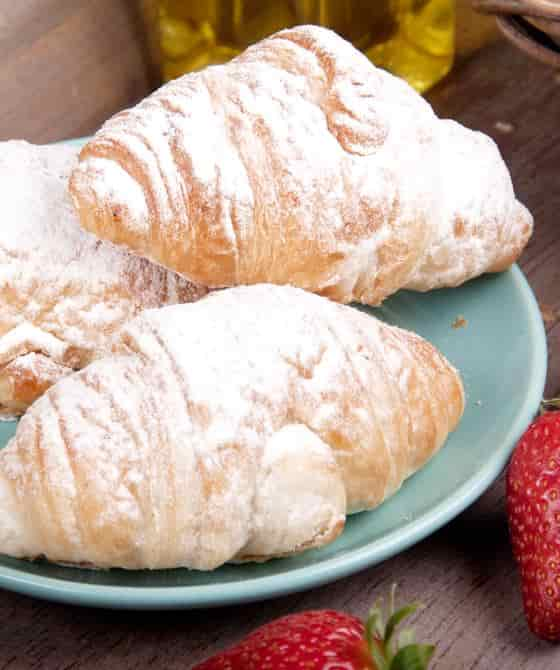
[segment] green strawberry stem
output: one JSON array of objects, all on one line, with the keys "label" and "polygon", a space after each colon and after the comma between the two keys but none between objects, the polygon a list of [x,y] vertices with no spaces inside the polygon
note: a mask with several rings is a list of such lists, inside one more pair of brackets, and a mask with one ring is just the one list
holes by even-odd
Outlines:
[{"label": "green strawberry stem", "polygon": [[540,413],[541,415],[550,410],[556,409],[560,409],[560,398],[553,398],[551,399],[542,399],[540,407]]},{"label": "green strawberry stem", "polygon": [[395,611],[395,595],[396,585],[392,586],[389,605],[388,618],[386,623],[381,601],[377,603],[370,612],[365,627],[368,650],[377,670],[425,670],[428,666],[435,649],[433,645],[414,644],[414,632],[410,629],[403,630],[399,635],[399,641],[395,643],[395,633],[400,624],[415,612],[423,606],[417,602],[405,606]]}]

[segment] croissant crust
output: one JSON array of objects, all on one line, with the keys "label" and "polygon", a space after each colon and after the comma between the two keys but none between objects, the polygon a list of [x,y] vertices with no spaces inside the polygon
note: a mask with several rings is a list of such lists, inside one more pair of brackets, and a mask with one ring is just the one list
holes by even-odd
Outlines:
[{"label": "croissant crust", "polygon": [[436,117],[429,105],[405,83],[377,68],[338,35],[319,27],[305,26],[283,31],[251,47],[228,64],[184,76],[162,87],[135,107],[111,118],[81,151],[80,162],[71,179],[71,189],[83,226],[100,237],[124,245],[204,286],[221,287],[262,282],[294,285],[340,301],[376,304],[401,287],[423,291],[442,286],[455,286],[482,273],[505,270],[519,256],[532,231],[532,216],[515,197],[510,176],[492,139]]},{"label": "croissant crust", "polygon": [[3,220],[0,226],[0,415],[19,415],[51,385],[64,376],[109,352],[112,335],[127,321],[146,308],[194,300],[208,292],[176,275],[107,242],[102,242],[80,228],[67,188],[70,173],[77,162],[78,148],[70,145],[35,146],[22,141],[0,142],[0,190]]},{"label": "croissant crust", "polygon": [[376,507],[437,452],[458,422],[465,402],[459,374],[434,347],[416,335],[385,324],[354,309],[294,288],[259,285],[216,292],[195,303],[147,311],[123,328],[113,354],[60,381],[32,406],[20,423],[15,437],[0,454],[0,552],[18,556],[43,555],[53,561],[135,569],[179,567],[212,569],[228,561],[261,560],[295,553],[330,542],[342,531],[347,513]]}]

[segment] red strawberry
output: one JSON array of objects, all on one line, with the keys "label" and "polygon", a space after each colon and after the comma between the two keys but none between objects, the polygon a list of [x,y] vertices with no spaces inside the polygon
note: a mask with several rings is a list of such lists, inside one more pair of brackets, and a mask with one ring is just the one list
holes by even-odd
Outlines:
[{"label": "red strawberry", "polygon": [[393,640],[396,627],[419,607],[415,603],[395,612],[391,603],[390,616],[386,626],[379,606],[373,609],[365,626],[358,618],[331,610],[310,611],[286,616],[256,630],[234,647],[196,666],[193,670],[395,670],[425,670],[434,651],[433,646],[412,644],[412,631],[403,631],[399,637],[400,650]]},{"label": "red strawberry", "polygon": [[[520,566],[522,590],[525,613],[529,627],[538,637],[552,641],[560,641],[560,412],[548,412],[536,419],[527,430],[517,446],[507,472],[507,502],[510,531],[514,555]],[[554,401],[544,404],[552,405]]]}]

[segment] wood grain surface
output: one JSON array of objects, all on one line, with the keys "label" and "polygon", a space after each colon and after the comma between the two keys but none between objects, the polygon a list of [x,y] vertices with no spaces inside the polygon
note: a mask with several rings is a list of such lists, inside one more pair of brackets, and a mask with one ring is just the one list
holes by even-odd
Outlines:
[{"label": "wood grain surface", "polygon": [[140,19],[133,0],[0,0],[0,140],[17,137],[36,142],[45,142],[83,135],[95,129],[111,114],[144,96],[149,88],[150,70],[145,60]]},{"label": "wood grain surface", "polygon": [[[259,624],[286,613],[309,608],[336,607],[364,616],[375,597],[398,581],[402,599],[420,598],[427,606],[417,621],[418,636],[437,643],[436,670],[553,670],[560,667],[560,648],[539,642],[528,633],[523,617],[515,567],[510,553],[504,507],[504,490],[502,478],[471,508],[439,532],[398,557],[352,577],[312,591],[259,604],[200,612],[134,613],[88,610],[38,601],[0,591],[0,669],[186,669],[213,652],[228,645]],[[0,7],[0,138],[21,137],[41,142],[92,132],[106,116],[141,97],[150,86],[133,0],[3,0]],[[530,60],[503,41],[495,42],[492,26],[483,24],[492,44],[474,52],[481,34],[464,24],[467,47],[452,75],[429,96],[437,111],[493,135],[510,165],[517,191],[536,216],[536,232],[521,262],[541,304],[549,339],[548,396],[560,392],[560,144],[559,140],[560,76]],[[503,388],[503,402],[508,402],[508,388]],[[515,319],[515,315],[504,313],[503,319]]]}]

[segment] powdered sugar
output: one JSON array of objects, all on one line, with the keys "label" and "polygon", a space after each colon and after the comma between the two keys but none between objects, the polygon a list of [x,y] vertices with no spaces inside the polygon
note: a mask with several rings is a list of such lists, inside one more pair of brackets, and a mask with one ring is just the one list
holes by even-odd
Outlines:
[{"label": "powdered sugar", "polygon": [[[144,308],[194,299],[206,292],[174,274],[133,256],[107,242],[102,242],[80,228],[67,188],[68,177],[77,160],[77,148],[65,145],[38,147],[22,142],[13,141],[0,144],[0,201],[3,209],[0,227],[0,366],[19,355],[39,351],[60,362],[69,348],[75,349],[73,362],[79,367],[94,357],[110,350],[110,336],[126,321]],[[115,181],[117,171],[111,166],[107,175]]]},{"label": "powdered sugar", "polygon": [[68,345],[50,334],[35,327],[29,323],[25,322],[8,332],[0,338],[0,366],[7,364],[14,359],[31,351],[41,352],[51,356],[55,361],[62,362],[68,349]]},{"label": "powdered sugar", "polygon": [[407,281],[406,288],[425,290],[462,284],[466,278],[475,277],[487,271],[503,270],[516,259],[531,234],[533,223],[532,216],[520,202],[516,200],[509,171],[501,159],[497,147],[491,138],[481,133],[475,133],[452,121],[441,121],[438,125],[437,164],[440,168],[439,177],[440,191],[434,215],[434,229],[430,241],[413,276]]},{"label": "powdered sugar", "polygon": [[[149,216],[144,196],[138,183],[117,163],[100,158],[91,160],[92,174],[101,176],[96,180],[95,187],[100,196],[106,199],[113,199],[115,192],[125,191],[130,195],[127,199],[127,220],[132,220],[134,227],[141,226],[144,233],[149,233]],[[122,261],[124,255],[115,249],[107,248]],[[83,235],[83,231],[79,234]]]},{"label": "powdered sugar", "polygon": [[[428,104],[403,81],[375,68],[366,57],[331,31],[312,26],[302,26],[281,32],[253,46],[225,66],[212,67],[170,82],[134,108],[109,120],[85,148],[72,182],[83,225],[102,237],[122,243],[200,283],[218,287],[267,281],[294,284],[345,302],[353,300],[374,304],[404,286],[425,290],[435,286],[459,283],[488,270],[503,269],[515,259],[531,234],[532,218],[515,199],[506,169],[495,146],[482,143],[475,133],[449,133],[449,124],[439,122]],[[108,170],[95,168],[99,155],[126,168],[142,189],[114,188],[108,196],[102,182],[109,180]],[[148,230],[146,217],[111,217],[112,208],[138,211],[142,192],[152,229]],[[467,223],[462,230],[456,219]]]},{"label": "powdered sugar", "polygon": [[[45,355],[34,352],[18,357],[17,365],[22,374],[27,374],[30,376],[38,376],[39,374],[43,375],[44,382],[49,386],[53,384],[61,378],[60,370],[54,361],[52,367],[45,368]],[[70,374],[71,370],[68,371]]]},{"label": "powdered sugar", "polygon": [[[409,100],[399,92],[385,96],[386,79],[364,57],[329,31],[301,28],[279,34],[256,45],[226,66],[214,67],[170,83],[135,107],[107,122],[81,154],[80,168],[73,174],[73,188],[85,227],[103,236],[120,242],[199,281],[203,275],[209,285],[218,286],[267,280],[294,282],[342,299],[365,298],[373,291],[371,278],[368,287],[361,286],[371,264],[379,267],[382,257],[394,282],[410,271],[410,258],[416,240],[425,238],[428,185],[426,170],[407,180],[419,160],[417,135],[424,119],[434,119],[430,108],[420,99]],[[143,221],[112,219],[110,209],[136,209],[136,195],[125,188],[108,196],[100,181],[109,177],[95,167],[100,155],[104,162],[121,152],[120,162],[140,183],[158,233],[147,235]],[[397,202],[404,229],[397,256],[391,251],[393,244],[386,233]],[[387,97],[387,109],[383,118],[375,104]]]},{"label": "powdered sugar", "polygon": [[[115,355],[96,362],[59,382],[34,404],[20,424],[16,437],[0,455],[0,478],[9,477],[20,500],[31,506],[28,519],[55,525],[42,534],[40,551],[53,560],[132,568],[185,566],[209,570],[228,560],[262,559],[326,543],[341,531],[344,514],[377,505],[400,486],[404,478],[423,464],[440,446],[459,419],[464,401],[458,375],[430,345],[413,335],[381,323],[367,315],[294,288],[260,285],[215,292],[196,303],[146,311],[123,328],[115,346]],[[35,483],[26,478],[29,445],[48,462]],[[5,531],[0,507],[0,552],[22,552],[9,524]],[[44,521],[41,506],[43,498],[65,511]]]}]

